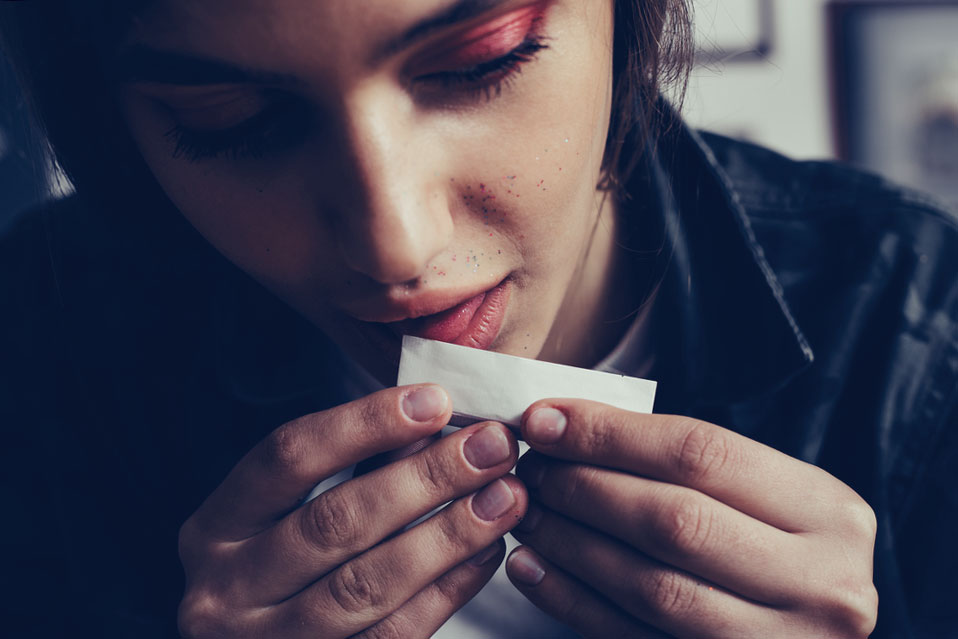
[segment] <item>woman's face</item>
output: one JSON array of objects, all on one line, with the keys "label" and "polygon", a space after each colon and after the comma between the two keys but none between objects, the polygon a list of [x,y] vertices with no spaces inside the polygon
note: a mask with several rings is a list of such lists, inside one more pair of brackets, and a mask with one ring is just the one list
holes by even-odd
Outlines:
[{"label": "woman's face", "polygon": [[330,335],[382,381],[392,383],[402,332],[525,356],[567,361],[596,327],[590,319],[603,302],[610,270],[614,217],[596,189],[610,120],[613,0],[403,0],[165,0],[139,18],[121,55],[123,112],[149,166],[174,204],[219,251]]}]

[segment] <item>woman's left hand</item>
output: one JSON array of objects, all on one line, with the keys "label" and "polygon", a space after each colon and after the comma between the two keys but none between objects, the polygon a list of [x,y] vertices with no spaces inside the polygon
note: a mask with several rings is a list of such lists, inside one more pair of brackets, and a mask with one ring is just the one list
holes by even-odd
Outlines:
[{"label": "woman's left hand", "polygon": [[533,603],[586,636],[603,637],[867,637],[877,622],[877,593],[872,582],[872,556],[877,524],[872,510],[852,489],[824,471],[715,425],[684,417],[638,414],[583,400],[549,400],[536,403],[523,416],[522,433],[533,450],[520,461],[519,474],[530,490],[533,506],[513,534],[525,545],[512,553],[507,564],[510,579]]}]

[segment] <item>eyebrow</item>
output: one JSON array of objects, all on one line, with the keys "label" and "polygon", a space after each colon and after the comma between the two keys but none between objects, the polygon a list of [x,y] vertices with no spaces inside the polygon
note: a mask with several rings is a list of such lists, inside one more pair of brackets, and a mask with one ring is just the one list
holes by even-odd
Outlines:
[{"label": "eyebrow", "polygon": [[114,82],[123,83],[148,82],[186,86],[200,86],[218,84],[255,83],[266,84],[293,85],[302,83],[294,76],[245,68],[219,60],[157,49],[140,45],[132,45],[123,49],[116,58],[111,69],[111,76]]},{"label": "eyebrow", "polygon": [[509,0],[457,0],[455,3],[432,16],[418,23],[398,37],[388,43],[382,49],[378,56],[386,57],[411,45],[441,30],[475,18],[507,2]]},{"label": "eyebrow", "polygon": [[[251,83],[287,86],[302,85],[301,80],[291,75],[246,68],[215,59],[168,51],[137,44],[122,48],[109,68],[112,80],[117,83],[129,83],[146,82],[184,86],[200,86],[218,84],[236,84]],[[383,47],[376,54],[377,59],[389,56],[441,30],[479,16],[510,0],[456,0],[452,5],[419,22]]]}]

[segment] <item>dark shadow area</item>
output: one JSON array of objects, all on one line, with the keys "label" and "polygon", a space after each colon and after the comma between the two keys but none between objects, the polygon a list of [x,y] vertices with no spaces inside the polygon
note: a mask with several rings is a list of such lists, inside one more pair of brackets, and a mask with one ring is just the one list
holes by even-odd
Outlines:
[{"label": "dark shadow area", "polygon": [[22,212],[46,197],[49,192],[41,137],[33,125],[26,105],[13,72],[4,56],[0,53],[0,234]]}]

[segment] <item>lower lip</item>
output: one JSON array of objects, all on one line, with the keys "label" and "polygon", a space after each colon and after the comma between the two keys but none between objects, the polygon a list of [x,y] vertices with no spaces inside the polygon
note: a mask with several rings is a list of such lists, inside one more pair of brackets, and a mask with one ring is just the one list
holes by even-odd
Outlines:
[{"label": "lower lip", "polygon": [[401,322],[394,325],[400,333],[484,350],[489,348],[499,334],[505,314],[511,290],[511,285],[508,278],[494,288],[470,299],[450,309],[434,315]]}]

